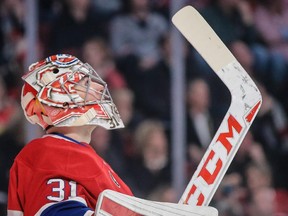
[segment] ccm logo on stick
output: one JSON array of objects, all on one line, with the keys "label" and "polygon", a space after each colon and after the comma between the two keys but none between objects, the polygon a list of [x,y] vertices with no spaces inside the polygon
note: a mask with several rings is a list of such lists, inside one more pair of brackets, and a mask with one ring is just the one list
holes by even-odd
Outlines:
[{"label": "ccm logo on stick", "polygon": [[[223,160],[227,159],[228,154],[229,155],[233,145],[227,138],[234,138],[234,131],[236,131],[239,135],[242,130],[242,127],[238,121],[231,115],[227,119],[228,127],[228,132],[224,132],[219,134],[215,144],[215,148],[209,149],[208,156],[205,161],[198,175],[195,180],[187,197],[184,203],[188,204],[191,197],[196,198],[193,200],[197,200],[197,205],[202,205],[205,199],[205,188],[214,183],[223,165]],[[226,154],[223,159],[223,147],[224,147]]]}]

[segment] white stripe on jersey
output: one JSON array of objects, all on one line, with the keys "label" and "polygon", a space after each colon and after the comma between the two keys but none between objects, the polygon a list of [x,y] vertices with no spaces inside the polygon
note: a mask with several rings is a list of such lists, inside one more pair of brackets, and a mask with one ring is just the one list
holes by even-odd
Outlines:
[{"label": "white stripe on jersey", "polygon": [[23,212],[21,211],[12,210],[8,210],[7,212],[7,216],[23,216]]},{"label": "white stripe on jersey", "polygon": [[88,211],[83,215],[86,216],[90,216],[94,215],[94,211],[88,210],[90,211]]}]

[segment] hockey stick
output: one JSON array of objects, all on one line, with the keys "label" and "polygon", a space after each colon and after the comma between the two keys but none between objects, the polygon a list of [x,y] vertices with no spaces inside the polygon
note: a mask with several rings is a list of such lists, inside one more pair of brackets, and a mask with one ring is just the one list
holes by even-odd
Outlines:
[{"label": "hockey stick", "polygon": [[208,206],[211,200],[226,172],[231,162],[239,148],[261,105],[262,101],[261,95],[257,87],[251,78],[213,30],[200,14],[192,6],[186,6],[178,11],[172,18],[172,22],[177,28],[201,55],[227,87],[231,94],[231,104],[222,122],[191,179],[184,192],[179,202],[184,204]]}]

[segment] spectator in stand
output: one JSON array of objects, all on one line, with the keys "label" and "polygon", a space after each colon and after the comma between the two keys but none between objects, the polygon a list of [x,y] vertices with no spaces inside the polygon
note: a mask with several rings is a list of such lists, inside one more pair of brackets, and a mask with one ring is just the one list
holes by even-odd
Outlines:
[{"label": "spectator in stand", "polygon": [[[135,157],[136,151],[133,138],[135,130],[140,122],[144,119],[135,108],[134,105],[134,94],[130,89],[126,88],[119,88],[114,90],[110,92],[114,102],[117,107],[120,114],[122,118],[123,123],[125,124],[125,128],[118,130],[114,130],[110,132],[110,148],[114,151],[118,152],[118,154],[123,156],[125,161],[124,160],[125,165],[130,164],[132,159]],[[126,176],[121,175],[121,171],[120,173],[121,177],[128,183],[131,182],[128,175]]]},{"label": "spectator in stand", "polygon": [[93,131],[91,139],[91,143],[90,143],[93,148],[113,169],[121,178],[125,178],[127,173],[126,174],[126,169],[127,165],[125,164],[124,155],[120,152],[118,150],[115,146],[111,145],[111,131],[106,130],[102,127],[98,127]]},{"label": "spectator in stand", "polygon": [[[170,75],[166,64],[166,60],[162,60],[162,51],[161,42],[165,41],[163,39],[168,31],[168,22],[162,15],[156,12],[152,12],[151,6],[152,2],[148,0],[128,0],[128,6],[127,13],[116,16],[111,22],[111,29],[110,33],[111,39],[111,45],[117,61],[117,65],[123,74],[128,85],[135,95],[135,108],[140,111],[142,115],[148,118],[159,118],[165,121],[169,118],[170,96],[169,97]],[[151,95],[155,96],[152,99]]]},{"label": "spectator in stand", "polygon": [[[277,215],[276,208],[275,195],[275,191],[270,187],[264,187],[259,189],[252,194],[251,202],[249,210],[249,216],[257,216],[261,215],[262,216],[269,216],[282,215],[281,213]],[[287,215],[285,214],[283,214],[283,216]]]},{"label": "spectator in stand", "polygon": [[97,37],[89,39],[83,44],[82,53],[84,61],[90,64],[107,84],[110,90],[112,91],[115,89],[123,88],[126,87],[126,82],[124,78],[121,73],[117,70],[112,54],[106,42],[103,38]]},{"label": "spectator in stand", "polygon": [[287,172],[283,172],[287,166],[288,162],[287,158],[288,154],[287,147],[287,115],[285,112],[281,103],[267,91],[266,87],[262,84],[258,82],[258,87],[262,95],[263,101],[262,105],[258,114],[252,126],[251,125],[251,130],[254,136],[255,140],[261,144],[268,162],[271,166],[275,185],[275,187],[280,188],[288,188],[287,181],[288,177]]},{"label": "spectator in stand", "polygon": [[117,107],[122,119],[125,126],[122,130],[118,130],[109,131],[101,127],[97,127],[92,134],[91,145],[98,154],[108,162],[108,163],[122,179],[129,184],[134,184],[130,174],[127,170],[128,165],[131,161],[131,158],[134,158],[135,154],[135,148],[133,144],[133,137],[134,127],[136,127],[136,120],[131,102],[133,101],[132,94],[129,89],[121,88],[111,92],[114,102]]},{"label": "spectator in stand", "polygon": [[[135,78],[131,81],[131,88],[135,94],[135,106],[144,116],[148,118],[159,119],[166,125],[170,125],[171,105],[171,62],[170,37],[165,35],[160,42],[160,52],[159,60],[154,66],[150,68],[145,70],[134,71],[134,75],[130,74]],[[153,95],[153,97],[150,96]]]},{"label": "spectator in stand", "polygon": [[261,144],[256,142],[251,131],[248,131],[248,132],[244,139],[231,164],[228,169],[227,174],[233,173],[237,173],[241,176],[245,176],[246,169],[249,164],[252,163],[261,164],[265,163],[264,164],[268,163],[263,148]]},{"label": "spectator in stand", "polygon": [[16,155],[22,148],[21,125],[23,115],[21,109],[19,105],[14,98],[10,97],[7,93],[6,84],[3,79],[1,74],[0,79],[0,132],[0,215],[6,215],[7,211],[7,195],[8,191],[9,171],[13,163],[13,159]]},{"label": "spectator in stand", "polygon": [[107,159],[107,154],[111,153],[109,151],[108,153],[110,137],[110,132],[102,127],[98,127],[93,131],[92,135],[91,142],[90,144],[97,153],[98,154],[108,162]]},{"label": "spectator in stand", "polygon": [[210,109],[210,89],[207,83],[204,79],[200,78],[196,78],[188,83],[187,90],[187,120],[186,124],[187,132],[188,154],[189,165],[191,166],[191,172],[194,172],[202,157],[207,147],[210,143],[212,139],[215,132],[215,128],[213,116]]},{"label": "spectator in stand", "polygon": [[15,99],[9,96],[7,91],[6,84],[1,74],[0,79],[0,99],[1,97],[0,104],[0,112],[1,116],[0,121],[0,134],[4,133],[8,130],[16,125],[20,120],[22,116],[19,104],[17,103]]},{"label": "spectator in stand", "polygon": [[254,18],[255,20],[255,26],[260,34],[261,38],[266,46],[266,53],[268,53],[271,59],[267,70],[263,71],[265,73],[262,76],[266,86],[279,100],[285,101],[285,106],[288,107],[288,105],[285,92],[287,91],[288,64],[288,0],[262,0],[264,1],[259,1],[255,8]]},{"label": "spectator in stand", "polygon": [[51,30],[48,36],[49,37],[49,41],[46,47],[46,55],[58,53],[67,53],[78,56],[81,56],[81,47],[86,40],[94,36],[103,36],[107,37],[107,23],[102,18],[99,14],[95,13],[94,8],[92,5],[91,0],[64,0],[62,6],[61,10],[50,26]]},{"label": "spectator in stand", "polygon": [[159,61],[160,54],[159,39],[168,32],[168,24],[164,17],[157,13],[152,12],[149,4],[149,0],[129,0],[129,11],[125,14],[116,16],[111,22],[111,29],[110,33],[111,41],[111,45],[117,58],[123,60],[122,63],[126,64],[134,69],[139,67],[142,71],[152,67]]},{"label": "spectator in stand", "polygon": [[13,60],[17,60],[19,64],[23,65],[27,47],[26,46],[26,40],[24,36],[25,32],[24,18],[26,14],[25,7],[25,2],[21,0],[5,0],[2,2],[1,15],[2,23],[2,27],[4,34],[4,41],[5,43],[3,53],[5,61],[11,62]]},{"label": "spectator in stand", "polygon": [[258,189],[266,187],[273,187],[273,179],[272,172],[271,168],[268,163],[262,162],[264,163],[260,163],[250,162],[246,167],[245,175],[247,183],[247,188],[249,193],[251,194],[255,193]]},{"label": "spectator in stand", "polygon": [[171,171],[169,157],[169,145],[167,136],[164,128],[162,123],[156,120],[146,120],[140,123],[135,132],[135,143],[137,150],[138,155],[134,159],[134,161],[129,164],[129,172],[134,180],[135,181],[132,189],[136,196],[140,197],[145,198],[155,189],[162,185],[171,183]]},{"label": "spectator in stand", "polygon": [[244,212],[244,206],[243,206],[241,201],[245,198],[245,191],[242,186],[243,178],[237,173],[232,173],[234,174],[225,175],[216,192],[215,195],[212,200],[213,206],[215,206],[219,212],[219,215],[224,216],[241,216],[245,215]]},{"label": "spectator in stand", "polygon": [[119,15],[114,18],[111,23],[111,44],[117,60],[117,66],[123,74],[128,85],[135,95],[135,106],[142,114],[148,118],[157,118],[167,123],[170,117],[170,62],[169,37],[167,37],[168,29],[168,24],[166,19],[157,12],[152,12],[151,6],[152,2],[147,0],[129,0],[129,9],[127,13],[123,15]]},{"label": "spectator in stand", "polygon": [[[22,83],[21,77],[23,74],[24,68],[24,64],[27,53],[27,40],[25,36],[25,16],[27,16],[27,12],[25,9],[25,1],[19,0],[4,0],[0,2],[0,47],[0,72],[1,76],[5,79],[6,89],[8,95],[14,97],[14,99],[18,99],[20,97],[21,85],[18,83]],[[38,46],[38,44],[35,45]]]},{"label": "spectator in stand", "polygon": [[247,183],[247,190],[248,194],[246,202],[247,202],[247,215],[250,216],[262,215],[267,216],[284,215],[282,216],[288,215],[287,202],[287,192],[278,189],[274,187],[273,183],[273,179],[271,167],[266,163],[259,164],[255,163],[250,163],[247,167],[246,173]]},{"label": "spectator in stand", "polygon": [[114,102],[117,105],[119,113],[121,113],[122,119],[125,125],[129,125],[133,122],[137,111],[134,110],[134,95],[132,91],[128,88],[123,88],[119,89],[111,91],[111,95],[113,96]]},{"label": "spectator in stand", "polygon": [[188,107],[187,109],[188,113],[187,120],[188,120],[187,124],[188,142],[191,143],[197,143],[197,146],[201,146],[205,148],[208,146],[211,141],[214,134],[213,123],[212,116],[210,112],[210,91],[209,87],[207,83],[204,79],[198,78],[189,82],[187,89],[187,103]]},{"label": "spectator in stand", "polygon": [[[278,215],[288,215],[287,201],[288,195],[288,191],[275,185],[275,178],[277,181],[278,177],[274,174],[274,169],[271,164],[264,155],[264,151],[259,149],[262,147],[257,144],[258,148],[255,148],[255,144],[250,147],[254,147],[254,149],[249,149],[251,157],[255,159],[247,163],[244,175],[246,184],[246,195],[245,199],[242,199],[243,205],[245,207],[245,211],[248,216],[261,215],[273,216]],[[283,167],[279,166],[280,169],[285,172]]]},{"label": "spectator in stand", "polygon": [[262,38],[272,53],[277,53],[284,57],[287,62],[288,60],[288,0],[263,0],[259,1],[256,7],[254,15],[255,21],[255,26],[260,33]]}]

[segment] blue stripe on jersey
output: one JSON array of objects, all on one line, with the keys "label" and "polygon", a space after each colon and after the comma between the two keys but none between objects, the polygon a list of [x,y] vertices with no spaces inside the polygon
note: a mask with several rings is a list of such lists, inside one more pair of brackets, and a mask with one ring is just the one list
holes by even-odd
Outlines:
[{"label": "blue stripe on jersey", "polygon": [[84,204],[80,202],[72,200],[69,200],[67,201],[56,203],[50,206],[42,212],[40,216],[82,216],[88,211],[91,211],[91,209],[89,208]]},{"label": "blue stripe on jersey", "polygon": [[50,134],[56,135],[71,141],[77,144],[84,146],[87,146],[81,142],[78,141],[70,137],[66,136],[63,134],[55,132],[53,132]]}]

